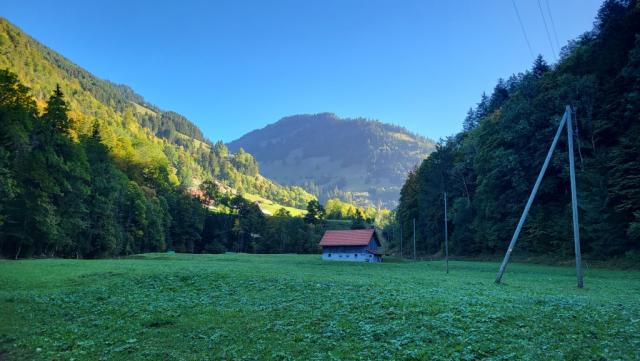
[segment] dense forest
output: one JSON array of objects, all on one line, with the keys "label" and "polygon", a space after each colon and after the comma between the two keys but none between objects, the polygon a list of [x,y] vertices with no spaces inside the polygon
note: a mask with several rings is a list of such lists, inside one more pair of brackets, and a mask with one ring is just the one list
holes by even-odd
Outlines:
[{"label": "dense forest", "polygon": [[[326,210],[311,195],[299,187],[283,187],[261,176],[257,162],[252,155],[240,149],[232,153],[223,142],[211,143],[194,124],[179,114],[160,110],[127,87],[99,79],[24,34],[5,20],[0,18],[0,66],[9,68],[0,71],[0,252],[2,256],[14,258],[47,256],[89,258],[110,257],[146,252],[172,250],[180,252],[317,252],[319,239],[327,227],[369,227],[372,222],[388,220],[388,212],[354,207],[341,202],[331,202],[332,217],[343,221],[325,221]],[[254,197],[260,196],[278,203],[308,210],[305,217],[293,217],[284,207],[268,218]]]},{"label": "dense forest", "polygon": [[133,165],[139,169],[162,167],[170,174],[169,180],[172,184],[187,187],[197,187],[200,182],[212,178],[220,181],[237,193],[253,194],[276,202],[282,205],[303,208],[313,196],[299,187],[287,187],[279,185],[260,175],[257,163],[249,153],[239,151],[232,154],[222,142],[214,143],[205,138],[199,129],[191,121],[177,113],[163,110],[149,103],[127,86],[115,84],[98,78],[27,35],[4,19],[0,17],[0,70],[5,68],[16,74],[22,83],[30,87],[39,110],[43,109],[45,101],[57,85],[68,97],[69,111],[72,121],[69,132],[74,136],[88,136],[96,122],[100,125],[102,140],[123,165]]},{"label": "dense forest", "polygon": [[434,149],[435,142],[413,133],[402,127],[362,118],[349,119],[341,118],[331,113],[288,116],[261,129],[255,130],[230,143],[229,148],[236,151],[242,149],[254,154],[264,175],[283,184],[300,186],[317,197],[322,203],[334,197],[359,206],[380,206],[391,209],[397,206],[400,188],[408,172],[412,169]]},{"label": "dense forest", "polygon": [[[194,197],[184,186],[173,183],[171,172],[161,163],[154,168],[144,167],[119,156],[104,143],[102,126],[95,122],[89,135],[78,135],[72,131],[73,118],[69,117],[69,104],[58,86],[46,102],[43,113],[39,111],[29,88],[20,83],[16,74],[0,69],[0,252],[7,257],[54,256],[92,258],[125,255],[144,252],[172,250],[183,252],[222,252],[226,251],[259,252],[314,252],[325,225],[314,211],[306,218],[292,217],[283,209],[271,217],[266,217],[257,205],[238,195],[226,194],[219,188],[201,187],[206,197]],[[219,203],[228,211],[216,213],[209,211],[210,203]],[[203,185],[216,184],[207,180]]]},{"label": "dense forest", "polygon": [[[497,254],[505,251],[567,104],[572,106],[576,145],[578,196],[583,253],[595,259],[634,254],[640,250],[640,8],[637,1],[609,0],[602,5],[592,30],[566,46],[558,63],[551,67],[539,56],[530,70],[498,82],[491,96],[483,95],[477,106],[468,112],[463,131],[440,142],[433,153],[416,169],[410,173],[402,189],[396,216],[406,242],[412,239],[412,221],[416,220],[416,242],[419,255],[435,255],[443,250],[444,231],[443,192],[447,192],[450,207],[448,212],[450,249],[454,255]],[[569,256],[573,253],[570,192],[566,137],[563,133],[520,237],[516,254]],[[399,248],[399,236],[391,247]]]}]

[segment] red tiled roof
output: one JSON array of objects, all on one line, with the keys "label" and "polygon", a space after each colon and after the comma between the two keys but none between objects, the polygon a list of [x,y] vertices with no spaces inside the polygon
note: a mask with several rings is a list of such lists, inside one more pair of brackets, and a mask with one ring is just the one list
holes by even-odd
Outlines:
[{"label": "red tiled roof", "polygon": [[374,235],[375,229],[363,229],[361,230],[332,230],[326,231],[319,244],[321,246],[355,246],[368,245],[371,239]]}]

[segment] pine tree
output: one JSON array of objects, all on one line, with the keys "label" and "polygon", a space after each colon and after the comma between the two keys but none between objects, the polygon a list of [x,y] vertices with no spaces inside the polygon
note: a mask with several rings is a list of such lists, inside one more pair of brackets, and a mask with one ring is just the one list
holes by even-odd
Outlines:
[{"label": "pine tree", "polygon": [[88,224],[87,241],[83,250],[83,254],[90,257],[100,257],[112,255],[119,243],[121,243],[118,222],[118,200],[125,190],[126,181],[125,175],[116,169],[113,163],[107,147],[101,143],[100,129],[96,121],[93,126],[91,137],[85,141],[85,145],[88,161],[90,165],[90,194],[87,199],[88,208]]},{"label": "pine tree", "polygon": [[541,77],[550,70],[549,66],[542,56],[543,55],[538,55],[534,61],[533,68],[532,66],[532,71],[533,75],[537,78]]},{"label": "pine tree", "polygon": [[71,126],[71,122],[68,116],[69,107],[58,83],[53,93],[50,97],[47,103],[47,107],[43,119],[48,124],[55,129],[63,133],[68,133]]},{"label": "pine tree", "polygon": [[464,131],[469,131],[473,129],[477,126],[477,120],[475,112],[471,107],[468,111],[463,123],[463,127]]},{"label": "pine tree", "polygon": [[483,92],[481,96],[480,102],[478,103],[476,107],[475,116],[476,122],[478,122],[483,118],[488,115],[489,111],[489,97]]},{"label": "pine tree", "polygon": [[496,85],[490,98],[488,107],[487,111],[490,113],[495,111],[499,108],[508,100],[509,96],[509,92],[506,84],[501,77]]},{"label": "pine tree", "polygon": [[354,230],[359,229],[365,229],[369,227],[362,214],[360,210],[356,208],[356,212],[350,228]]},{"label": "pine tree", "polygon": [[324,220],[325,216],[325,210],[323,206],[316,200],[310,200],[307,205],[307,212],[304,217],[305,222],[312,224],[316,224],[320,223]]}]

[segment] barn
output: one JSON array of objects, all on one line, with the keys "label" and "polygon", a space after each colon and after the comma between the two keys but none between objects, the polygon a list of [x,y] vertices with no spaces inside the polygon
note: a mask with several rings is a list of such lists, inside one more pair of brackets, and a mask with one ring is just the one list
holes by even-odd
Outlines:
[{"label": "barn", "polygon": [[381,246],[380,241],[374,229],[363,229],[361,230],[332,230],[326,231],[319,244],[323,249],[322,260],[346,261],[363,262],[382,262],[382,254],[379,250]]}]

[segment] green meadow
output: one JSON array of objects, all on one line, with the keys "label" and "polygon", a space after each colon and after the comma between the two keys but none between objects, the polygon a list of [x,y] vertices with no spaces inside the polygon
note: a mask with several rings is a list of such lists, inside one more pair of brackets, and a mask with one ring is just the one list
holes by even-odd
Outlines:
[{"label": "green meadow", "polygon": [[217,255],[147,254],[123,259],[99,260],[74,260],[52,259],[15,261],[0,261],[0,360],[420,360],[640,360],[640,272],[586,268],[584,289],[576,289],[574,269],[515,263],[510,265],[500,286],[493,283],[498,263],[450,261],[450,273],[445,275],[443,262],[403,262],[391,259],[381,264],[323,262],[318,255],[263,255],[229,254]]}]

